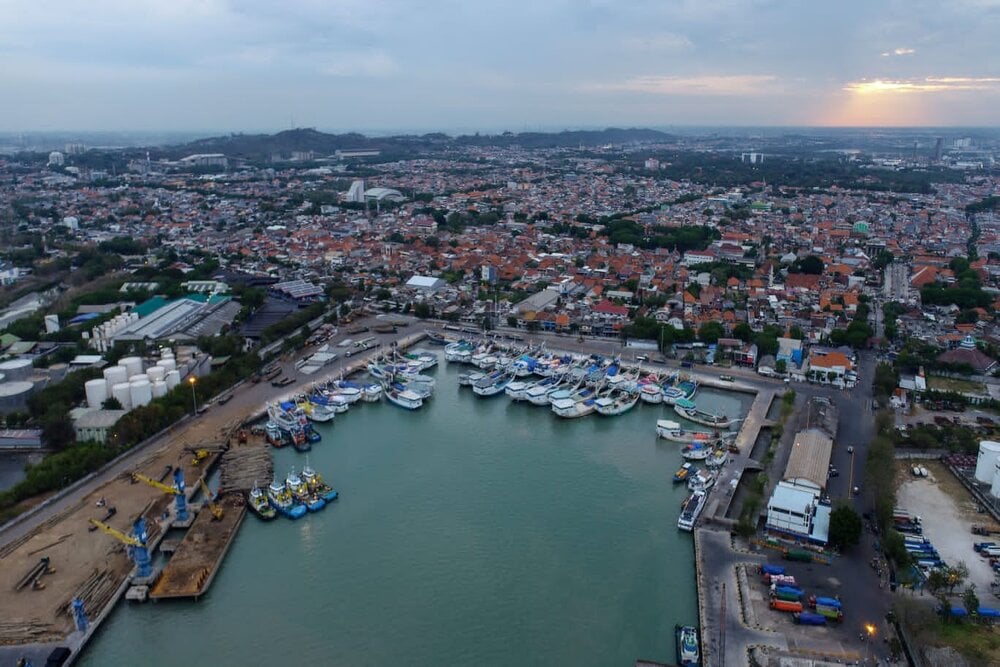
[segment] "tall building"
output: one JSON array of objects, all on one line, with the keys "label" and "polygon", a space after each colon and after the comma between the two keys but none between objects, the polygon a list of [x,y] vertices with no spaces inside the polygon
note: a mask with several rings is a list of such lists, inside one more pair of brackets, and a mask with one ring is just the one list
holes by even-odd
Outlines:
[{"label": "tall building", "polygon": [[365,189],[363,180],[359,179],[352,182],[345,199],[349,202],[364,203],[365,201]]},{"label": "tall building", "polygon": [[54,151],[49,154],[48,162],[48,166],[63,166],[65,161],[63,153],[58,151]]},{"label": "tall building", "polygon": [[943,138],[937,137],[935,143],[934,153],[933,157],[934,161],[940,161],[943,156]]},{"label": "tall building", "polygon": [[752,164],[763,164],[764,160],[764,154],[756,152],[746,152],[741,154],[741,161],[745,163]]}]

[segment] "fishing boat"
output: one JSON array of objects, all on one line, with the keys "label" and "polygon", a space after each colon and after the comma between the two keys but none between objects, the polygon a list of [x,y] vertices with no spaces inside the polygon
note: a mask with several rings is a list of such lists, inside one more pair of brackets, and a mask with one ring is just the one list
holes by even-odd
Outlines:
[{"label": "fishing boat", "polygon": [[444,351],[445,360],[449,362],[466,363],[470,363],[472,355],[475,349],[472,343],[464,340],[446,344]]},{"label": "fishing boat", "polygon": [[688,487],[691,491],[707,491],[714,483],[717,476],[717,472],[712,470],[699,470],[689,476],[687,481]]},{"label": "fishing boat", "polygon": [[328,503],[336,500],[339,496],[338,492],[325,482],[321,476],[308,464],[303,468],[301,476],[307,487],[311,492],[321,498]]},{"label": "fishing boat", "polygon": [[405,355],[407,359],[417,362],[420,370],[426,370],[438,365],[439,361],[438,356],[430,352],[422,351],[420,352],[416,352]]},{"label": "fishing boat", "polygon": [[264,428],[265,437],[268,443],[277,448],[281,448],[287,444],[287,440],[285,435],[278,426],[278,425],[271,421],[268,421]]},{"label": "fishing boat", "polygon": [[705,461],[705,465],[711,468],[717,468],[722,466],[726,461],[728,457],[728,452],[723,448],[715,448]]},{"label": "fishing boat", "polygon": [[329,382],[325,388],[325,393],[331,396],[342,400],[349,405],[354,404],[363,398],[363,387],[349,380],[340,379]]},{"label": "fishing boat", "polygon": [[470,371],[468,372],[460,373],[458,377],[458,382],[459,386],[473,386],[478,381],[487,376],[486,374],[480,371]]},{"label": "fishing boat", "polygon": [[306,507],[295,500],[287,488],[284,482],[273,480],[269,486],[267,492],[268,501],[276,511],[283,515],[293,519],[297,519],[304,515],[307,511]]},{"label": "fishing boat", "polygon": [[306,452],[311,451],[312,443],[303,427],[299,425],[294,425],[288,432],[289,437],[295,450],[299,452]]},{"label": "fishing boat", "polygon": [[703,410],[698,409],[695,403],[687,399],[681,398],[675,402],[674,407],[675,412],[682,417],[696,423],[719,429],[726,429],[736,422],[736,420],[722,415],[716,415]]},{"label": "fishing boat", "polygon": [[675,473],[673,477],[673,482],[683,482],[688,479],[688,478],[691,473],[694,464],[686,461]]},{"label": "fishing boat", "polygon": [[514,380],[509,382],[504,389],[505,394],[513,400],[518,401],[526,400],[526,394],[529,387],[533,384],[522,380]]},{"label": "fishing boat", "polygon": [[698,633],[697,629],[693,626],[680,626],[675,626],[677,661],[678,665],[685,666],[696,666],[700,664],[700,655]]},{"label": "fishing boat", "polygon": [[708,444],[696,443],[692,443],[685,446],[682,450],[681,454],[683,458],[687,460],[702,461],[707,459],[712,452],[712,448]]},{"label": "fishing boat", "polygon": [[568,397],[555,400],[551,402],[551,409],[558,416],[564,418],[576,418],[588,415],[594,412],[596,408],[596,392],[588,387],[582,387],[575,391]]},{"label": "fishing boat", "polygon": [[333,415],[345,412],[349,409],[350,405],[347,400],[340,396],[331,394],[328,390],[316,388],[309,396],[309,401],[313,406],[314,411],[321,411],[324,413]]},{"label": "fishing boat", "polygon": [[649,404],[661,404],[664,399],[663,390],[660,384],[655,381],[648,381],[641,384],[639,394],[642,401]]},{"label": "fishing boat", "polygon": [[707,493],[703,491],[695,491],[684,501],[678,523],[678,528],[687,532],[691,532],[703,508]]},{"label": "fishing boat", "polygon": [[363,385],[363,391],[362,400],[365,402],[376,402],[380,401],[383,391],[381,385],[374,383],[367,383]]},{"label": "fishing boat", "polygon": [[314,512],[321,510],[325,507],[326,501],[321,497],[311,491],[300,476],[292,469],[286,477],[285,486],[295,500],[303,504],[309,511]]},{"label": "fishing boat", "polygon": [[693,399],[697,391],[698,386],[696,382],[689,380],[684,380],[674,387],[663,387],[663,393],[664,397],[662,402],[673,405],[680,399],[688,400],[689,401]]},{"label": "fishing boat", "polygon": [[265,492],[259,488],[256,482],[248,494],[248,505],[253,513],[262,520],[269,521],[276,517],[276,510],[271,505]]},{"label": "fishing boat", "polygon": [[639,402],[639,393],[625,390],[621,390],[615,389],[608,395],[602,396],[596,399],[595,404],[595,411],[604,416],[613,416],[620,415],[632,409]]},{"label": "fishing boat", "polygon": [[420,408],[423,404],[423,398],[418,394],[398,383],[394,383],[383,386],[385,399],[398,406],[406,409],[413,410]]},{"label": "fishing boat", "polygon": [[563,384],[564,375],[550,375],[528,387],[525,391],[525,400],[535,405],[545,405],[549,404],[549,395],[559,389]]},{"label": "fishing boat", "polygon": [[510,383],[513,378],[513,374],[505,369],[499,371],[495,371],[475,382],[472,386],[473,391],[477,396],[484,397],[494,396],[504,392],[506,386]]},{"label": "fishing boat", "polygon": [[684,428],[680,423],[670,420],[657,420],[656,425],[657,435],[662,438],[677,442],[710,442],[718,439],[718,436],[710,432],[702,431],[694,431]]},{"label": "fishing boat", "polygon": [[308,408],[306,408],[306,413],[309,419],[314,422],[323,423],[329,422],[333,420],[337,412],[333,406],[329,404],[325,396],[314,390],[312,393],[304,398],[308,403]]}]

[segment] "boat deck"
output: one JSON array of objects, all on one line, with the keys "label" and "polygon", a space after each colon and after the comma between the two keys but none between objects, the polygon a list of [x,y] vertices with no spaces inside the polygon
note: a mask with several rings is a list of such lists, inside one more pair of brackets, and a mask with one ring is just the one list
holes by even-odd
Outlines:
[{"label": "boat deck", "polygon": [[241,494],[230,494],[217,501],[224,510],[223,518],[215,522],[211,512],[206,508],[200,511],[149,593],[150,599],[185,598],[197,598],[204,594],[211,584],[246,514],[246,507]]}]

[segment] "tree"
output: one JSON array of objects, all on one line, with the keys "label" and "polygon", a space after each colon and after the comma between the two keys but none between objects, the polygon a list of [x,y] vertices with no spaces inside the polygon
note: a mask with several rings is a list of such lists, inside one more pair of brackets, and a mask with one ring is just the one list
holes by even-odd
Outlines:
[{"label": "tree", "polygon": [[963,603],[965,608],[969,615],[975,614],[978,610],[980,605],[978,597],[975,592],[975,584],[973,583],[966,588],[963,594]]},{"label": "tree", "polygon": [[775,363],[775,371],[779,373],[785,373],[787,369],[787,363],[785,359],[778,359]]},{"label": "tree", "polygon": [[733,327],[733,337],[745,342],[749,342],[753,336],[753,331],[747,322],[740,322]]},{"label": "tree", "polygon": [[698,339],[708,344],[712,344],[717,343],[719,338],[726,334],[721,323],[713,320],[707,322],[700,327],[698,331]]},{"label": "tree", "polygon": [[804,258],[796,260],[789,269],[789,273],[799,273],[817,275],[822,275],[824,268],[823,261],[815,255],[809,255]]},{"label": "tree", "polygon": [[847,505],[840,505],[830,514],[829,535],[829,540],[832,545],[842,549],[856,545],[860,540],[863,527],[861,518],[853,508]]},{"label": "tree", "polygon": [[102,409],[109,410],[120,410],[124,408],[118,399],[112,396],[105,400],[102,404]]}]

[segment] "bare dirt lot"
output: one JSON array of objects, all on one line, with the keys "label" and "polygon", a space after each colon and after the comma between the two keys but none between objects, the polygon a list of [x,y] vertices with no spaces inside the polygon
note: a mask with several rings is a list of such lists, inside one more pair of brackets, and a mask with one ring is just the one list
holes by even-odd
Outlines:
[{"label": "bare dirt lot", "polygon": [[930,540],[945,562],[953,566],[963,561],[969,568],[969,583],[976,583],[976,591],[985,605],[998,601],[990,592],[990,585],[994,580],[994,575],[987,561],[979,556],[972,548],[973,542],[990,539],[972,535],[971,529],[972,525],[984,525],[995,526],[987,514],[978,513],[976,501],[944,466],[936,462],[922,462],[929,472],[929,477],[913,477],[910,464],[901,464],[897,477],[902,480],[897,493],[897,503],[899,507],[921,517],[924,529],[924,536]]}]

